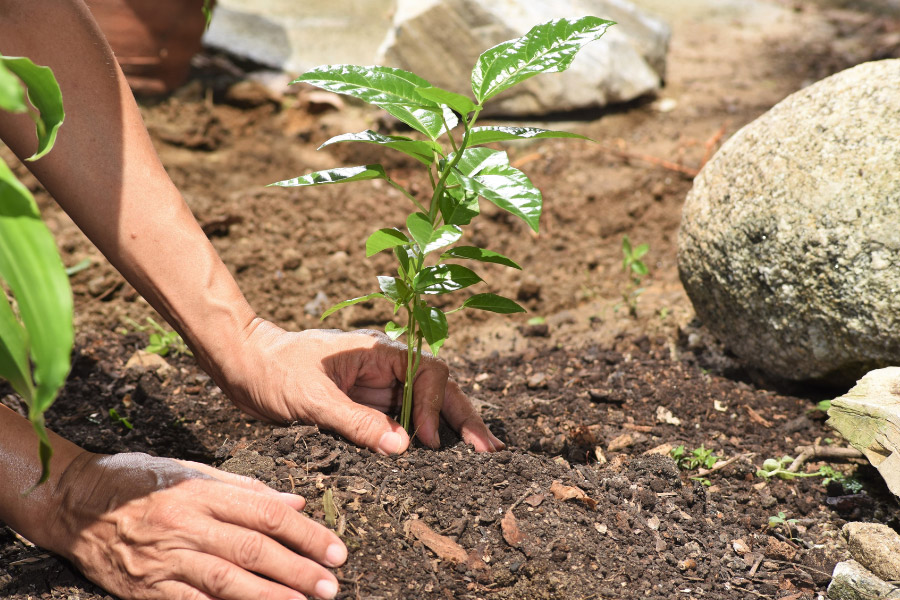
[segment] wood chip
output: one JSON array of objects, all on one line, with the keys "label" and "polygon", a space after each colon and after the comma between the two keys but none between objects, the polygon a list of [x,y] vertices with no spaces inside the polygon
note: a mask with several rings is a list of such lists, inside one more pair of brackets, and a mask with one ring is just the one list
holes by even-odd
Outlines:
[{"label": "wood chip", "polygon": [[772,428],[772,423],[763,417],[756,411],[748,405],[744,405],[744,409],[745,409],[751,421],[767,428]]},{"label": "wood chip", "polygon": [[573,500],[578,500],[593,509],[596,508],[597,502],[589,497],[584,491],[577,487],[564,485],[559,481],[554,481],[551,486],[550,490],[557,499],[562,501]]},{"label": "wood chip", "polygon": [[607,450],[610,452],[618,452],[632,446],[635,442],[633,436],[629,433],[625,433],[616,437],[608,443]]},{"label": "wood chip", "polygon": [[467,552],[457,543],[448,537],[440,535],[434,531],[425,523],[418,519],[412,519],[404,522],[404,531],[407,535],[411,535],[427,547],[440,558],[455,563],[466,563],[468,556]]},{"label": "wood chip", "polygon": [[501,522],[501,529],[504,540],[512,547],[516,548],[524,541],[525,536],[521,531],[518,526],[517,520],[512,511],[507,511]]}]

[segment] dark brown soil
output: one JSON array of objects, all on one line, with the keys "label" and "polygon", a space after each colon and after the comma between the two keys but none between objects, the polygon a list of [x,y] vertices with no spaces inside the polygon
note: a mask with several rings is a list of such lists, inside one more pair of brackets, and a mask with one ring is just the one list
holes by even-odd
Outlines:
[{"label": "dark brown soil", "polygon": [[[38,196],[68,264],[90,257],[94,266],[74,276],[78,340],[72,376],[48,418],[51,427],[92,452],[138,451],[203,461],[255,477],[308,498],[307,514],[325,521],[324,492],[333,492],[336,526],[352,551],[340,570],[341,598],[766,598],[813,599],[825,591],[834,562],[847,556],[837,533],[844,520],[874,520],[898,527],[900,512],[875,473],[859,468],[864,494],[822,485],[820,477],[765,482],[754,473],[766,458],[794,455],[796,446],[837,441],[814,402],[835,391],[775,387],[737,365],[696,323],[678,282],[675,255],[679,211],[691,177],[640,158],[649,155],[695,169],[712,146],[801,86],[861,61],[898,54],[900,22],[859,8],[826,9],[821,2],[770,3],[786,16],[774,23],[676,17],[666,97],[678,103],[670,113],[651,101],[551,126],[578,130],[600,144],[550,142],[512,147],[510,156],[544,191],[546,212],[539,237],[502,214],[490,211],[472,229],[472,241],[500,250],[525,266],[524,274],[499,268],[483,270],[492,290],[519,297],[532,313],[524,317],[467,316],[454,319],[445,353],[454,375],[510,450],[479,456],[447,432],[443,450],[414,449],[399,458],[379,457],[308,425],[274,430],[237,412],[188,356],[168,357],[174,370],[164,374],[123,369],[125,362],[147,339],[124,320],[155,316],[44,194]],[[320,327],[314,300],[321,291],[331,302],[366,293],[389,263],[362,259],[364,239],[372,229],[400,223],[408,207],[390,188],[364,184],[302,191],[263,188],[265,184],[320,168],[373,161],[368,147],[313,151],[329,135],[368,128],[378,116],[353,107],[313,114],[302,101],[268,102],[250,108],[228,105],[218,98],[230,81],[207,69],[175,97],[143,108],[167,168],[258,312],[288,328]],[[107,598],[60,560],[0,527],[0,598]],[[650,268],[634,318],[623,305],[622,235],[650,244]],[[689,451],[704,445],[732,463],[703,477],[668,458],[668,450],[682,443]],[[362,305],[338,314],[330,327],[380,326],[391,316],[385,307]],[[386,165],[399,181],[414,181],[413,165],[392,157]],[[782,513],[795,524],[769,527],[769,518]],[[110,407],[130,421],[132,430],[109,418]],[[18,406],[6,387],[0,390],[4,403]]]}]

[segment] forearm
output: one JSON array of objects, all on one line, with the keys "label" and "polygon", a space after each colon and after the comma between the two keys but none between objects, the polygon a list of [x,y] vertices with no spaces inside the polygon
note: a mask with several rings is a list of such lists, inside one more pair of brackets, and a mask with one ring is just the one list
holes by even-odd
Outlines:
[{"label": "forearm", "polygon": [[7,407],[0,404],[0,482],[0,520],[36,544],[53,549],[55,534],[52,525],[64,501],[59,483],[70,468],[75,469],[92,455],[57,435],[49,431],[54,452],[50,467],[50,477],[48,481],[25,495],[39,479],[42,470],[38,453],[38,439],[30,423]]},{"label": "forearm", "polygon": [[[126,279],[183,335],[208,370],[218,358],[234,353],[236,345],[255,316],[228,271],[201,230],[159,160],[121,70],[81,0],[0,0],[0,53],[27,56],[38,64],[51,66],[61,86],[66,116],[54,149],[46,157],[28,165],[47,190]],[[0,135],[20,158],[34,152],[33,124],[26,115],[0,115]]]}]

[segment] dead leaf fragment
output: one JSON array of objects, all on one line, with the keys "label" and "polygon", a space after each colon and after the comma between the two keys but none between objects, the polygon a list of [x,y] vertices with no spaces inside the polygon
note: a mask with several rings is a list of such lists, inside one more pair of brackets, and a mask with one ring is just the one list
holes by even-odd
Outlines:
[{"label": "dead leaf fragment", "polygon": [[512,547],[517,547],[524,541],[525,536],[521,531],[518,526],[517,520],[511,510],[508,510],[501,521],[501,529],[504,540]]},{"label": "dead leaf fragment", "polygon": [[425,523],[418,519],[412,519],[404,522],[404,531],[407,535],[411,535],[427,547],[440,558],[451,562],[465,564],[468,559],[468,553],[457,543],[448,537],[439,534],[435,532]]},{"label": "dead leaf fragment", "polygon": [[609,442],[607,449],[610,452],[617,452],[625,449],[635,444],[633,436],[629,433],[625,433],[618,436]]},{"label": "dead leaf fragment", "polygon": [[554,481],[551,485],[550,490],[557,499],[562,501],[573,500],[578,500],[593,509],[596,508],[597,502],[589,497],[584,491],[577,487],[564,485],[559,481]]},{"label": "dead leaf fragment", "polygon": [[735,539],[731,541],[732,547],[736,554],[743,556],[747,554],[751,551],[747,543],[742,539]]},{"label": "dead leaf fragment", "polygon": [[772,428],[772,423],[763,417],[756,411],[748,405],[744,405],[744,409],[745,409],[751,421],[764,427],[768,428]]},{"label": "dead leaf fragment", "polygon": [[542,503],[545,498],[544,494],[533,494],[525,498],[524,502],[529,505],[533,507],[537,507]]}]

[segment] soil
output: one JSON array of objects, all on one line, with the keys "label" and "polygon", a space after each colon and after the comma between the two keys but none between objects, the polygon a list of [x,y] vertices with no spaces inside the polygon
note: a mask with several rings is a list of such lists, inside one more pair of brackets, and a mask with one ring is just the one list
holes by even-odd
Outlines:
[{"label": "soil", "polygon": [[[657,97],[594,114],[556,116],[549,125],[589,135],[598,144],[551,140],[510,147],[511,158],[545,193],[545,213],[540,236],[490,207],[471,229],[471,241],[502,251],[525,266],[525,271],[483,268],[490,289],[516,297],[531,310],[528,316],[455,315],[444,353],[452,372],[509,449],[493,455],[477,454],[447,431],[441,451],[414,448],[400,457],[384,458],[306,424],[274,429],[238,412],[188,355],[169,356],[170,371],[124,369],[128,357],[146,345],[147,333],[133,326],[155,315],[21,168],[17,171],[35,191],[68,266],[89,258],[92,266],[74,275],[77,339],[72,375],[47,420],[53,429],[93,452],[135,451],[198,460],[259,478],[274,487],[306,496],[308,514],[337,528],[352,551],[346,566],[337,570],[342,598],[770,598],[809,599],[823,596],[835,562],[848,556],[838,532],[845,520],[872,520],[900,527],[900,510],[874,471],[864,465],[834,465],[864,483],[861,493],[815,477],[767,481],[754,474],[765,459],[795,453],[798,445],[841,443],[815,402],[841,391],[778,385],[742,367],[697,324],[677,277],[676,248],[681,202],[709,151],[788,94],[829,74],[867,60],[900,56],[900,16],[878,13],[879,2],[737,1],[713,12],[694,0],[668,14],[674,29],[665,90]],[[370,147],[332,146],[316,153],[319,143],[338,133],[392,125],[370,111],[347,104],[338,109],[301,95],[275,99],[238,79],[241,69],[220,56],[204,55],[192,82],[169,99],[141,106],[164,163],[259,315],[288,328],[381,326],[392,316],[385,305],[357,305],[320,324],[317,313],[334,301],[367,293],[389,265],[386,258],[362,260],[364,239],[373,229],[402,223],[408,206],[392,188],[375,183],[300,191],[267,188],[263,185],[320,168],[374,162]],[[110,598],[59,559],[0,527],[0,598]],[[632,291],[621,269],[621,241],[626,233],[634,243],[648,242],[650,271],[632,314],[624,295]],[[669,457],[676,447],[712,449],[728,466],[704,474]],[[386,165],[396,179],[423,187],[412,163],[391,156]],[[8,388],[0,388],[4,404],[20,408]],[[108,417],[113,407],[134,429]],[[788,523],[769,524],[781,512]]]}]

